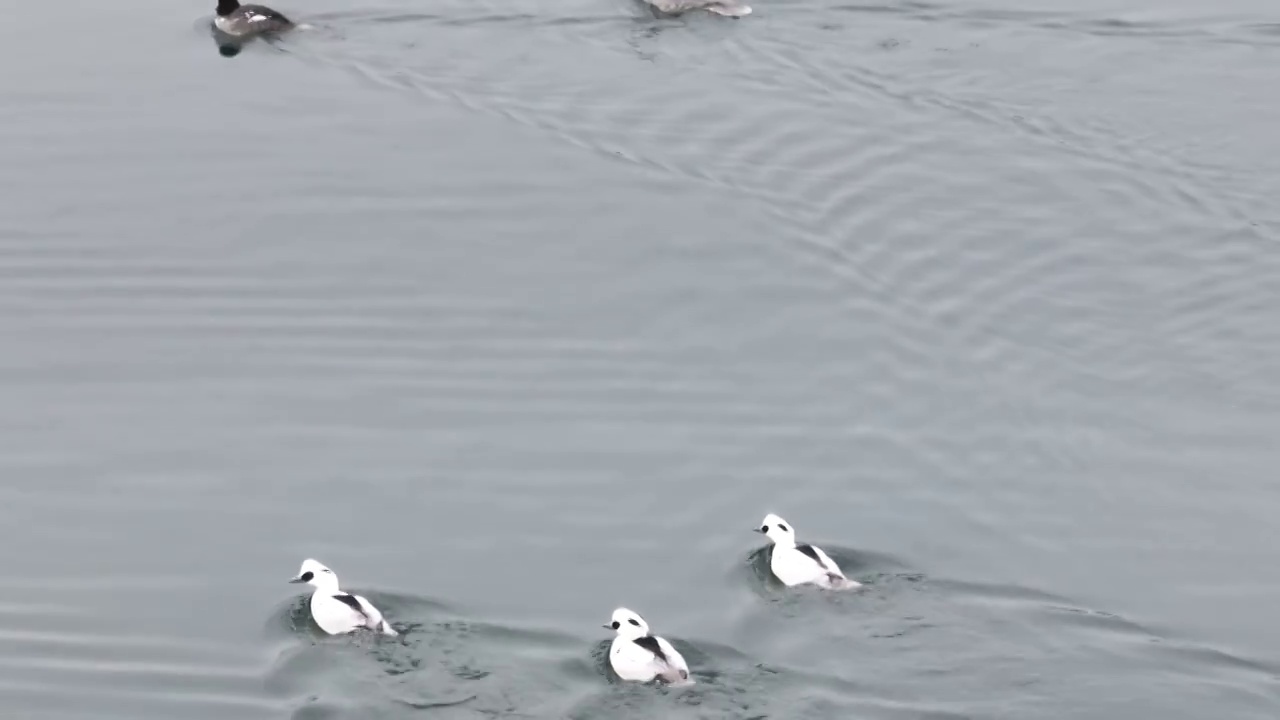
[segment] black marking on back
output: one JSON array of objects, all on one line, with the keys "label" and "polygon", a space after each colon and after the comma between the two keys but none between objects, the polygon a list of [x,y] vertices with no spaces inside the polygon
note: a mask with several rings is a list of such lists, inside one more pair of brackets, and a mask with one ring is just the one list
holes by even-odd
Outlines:
[{"label": "black marking on back", "polygon": [[812,559],[825,569],[825,566],[814,547],[809,544],[796,545],[796,550]]},{"label": "black marking on back", "polygon": [[240,6],[241,10],[257,15],[264,16],[269,20],[292,24],[288,18],[278,11],[261,5],[250,4]]},{"label": "black marking on back", "polygon": [[669,660],[663,651],[660,645],[655,637],[648,635],[633,640],[634,643],[653,653],[658,658],[665,662],[669,662]]},{"label": "black marking on back", "polygon": [[349,594],[343,593],[334,595],[334,599],[338,600],[347,605],[368,621],[369,619],[368,615],[357,599]]}]

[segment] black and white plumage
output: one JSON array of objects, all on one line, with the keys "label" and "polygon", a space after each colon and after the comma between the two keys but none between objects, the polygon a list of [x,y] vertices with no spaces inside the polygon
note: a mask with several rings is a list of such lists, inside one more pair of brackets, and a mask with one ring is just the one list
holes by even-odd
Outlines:
[{"label": "black and white plumage", "polygon": [[307,583],[316,588],[310,600],[310,610],[313,618],[323,631],[331,635],[349,633],[361,628],[376,630],[392,637],[398,634],[384,618],[380,611],[364,597],[340,591],[338,577],[328,568],[314,559],[307,559],[302,563],[298,575],[291,579],[290,583]]},{"label": "black and white plumage", "polygon": [[705,10],[709,12],[729,17],[738,18],[749,14],[753,11],[749,6],[738,0],[643,0],[662,15],[677,15],[694,10]]},{"label": "black and white plumage", "polygon": [[850,589],[860,587],[860,583],[848,579],[836,563],[819,547],[809,544],[796,544],[794,529],[779,516],[769,513],[755,531],[766,535],[774,544],[770,561],[770,568],[774,575],[787,586],[792,586],[811,583],[827,589]]},{"label": "black and white plumage", "polygon": [[658,679],[669,684],[684,685],[693,683],[685,658],[665,639],[651,634],[648,624],[636,613],[626,608],[617,608],[612,615],[611,622],[603,627],[615,630],[617,634],[611,645],[609,655],[610,665],[620,678],[630,681],[647,682]]},{"label": "black and white plumage", "polygon": [[293,28],[295,24],[281,13],[265,6],[253,4],[242,5],[236,0],[218,0],[214,21],[215,28],[226,35],[238,38],[245,38],[259,35],[280,33]]}]

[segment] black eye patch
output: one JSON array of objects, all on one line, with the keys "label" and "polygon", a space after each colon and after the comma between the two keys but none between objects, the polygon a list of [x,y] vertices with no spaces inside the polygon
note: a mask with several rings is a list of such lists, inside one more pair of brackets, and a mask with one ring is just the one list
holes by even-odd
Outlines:
[{"label": "black eye patch", "polygon": [[620,623],[617,621],[613,621],[611,625],[612,628],[616,630],[620,627]]},{"label": "black eye patch", "polygon": [[769,528],[770,527],[766,524],[761,527],[761,532],[766,533],[768,532]]},{"label": "black eye patch", "polygon": [[628,620],[629,623],[635,626],[639,627],[640,623],[636,620],[633,618]]},{"label": "black eye patch", "polygon": [[311,581],[314,577],[313,572],[308,571],[299,577],[303,582],[307,582]]}]

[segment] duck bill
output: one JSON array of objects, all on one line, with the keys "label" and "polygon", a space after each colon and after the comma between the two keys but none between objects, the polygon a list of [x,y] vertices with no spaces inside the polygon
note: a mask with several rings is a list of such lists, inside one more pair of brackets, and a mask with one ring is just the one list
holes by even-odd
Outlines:
[{"label": "duck bill", "polygon": [[290,584],[299,584],[305,582],[299,575],[287,581]]}]

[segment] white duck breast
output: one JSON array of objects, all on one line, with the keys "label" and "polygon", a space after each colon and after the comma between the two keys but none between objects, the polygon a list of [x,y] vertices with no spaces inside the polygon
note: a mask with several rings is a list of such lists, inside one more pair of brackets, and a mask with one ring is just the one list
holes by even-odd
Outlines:
[{"label": "white duck breast", "polygon": [[313,618],[323,631],[332,635],[349,633],[362,628],[368,628],[390,636],[398,634],[384,618],[381,612],[364,597],[340,591],[336,574],[315,560],[309,559],[303,562],[298,575],[289,582],[296,583],[308,583],[316,588],[310,600],[309,606]]},{"label": "white duck breast", "polygon": [[694,10],[702,10],[729,17],[742,17],[753,12],[749,6],[736,0],[646,0],[646,2],[660,12],[665,14],[674,15]]},{"label": "white duck breast", "polygon": [[628,681],[647,682],[657,679],[669,684],[692,684],[687,663],[681,654],[666,639],[651,635],[647,623],[637,614],[625,608],[620,608],[613,613],[612,622],[604,627],[615,629],[618,633],[611,644],[609,656],[611,667],[620,678]]},{"label": "white duck breast", "polygon": [[772,573],[787,586],[811,584],[830,589],[850,589],[860,587],[860,583],[848,579],[836,563],[819,547],[809,544],[796,544],[794,529],[777,515],[769,514],[756,531],[765,534],[774,543],[770,565]]}]

